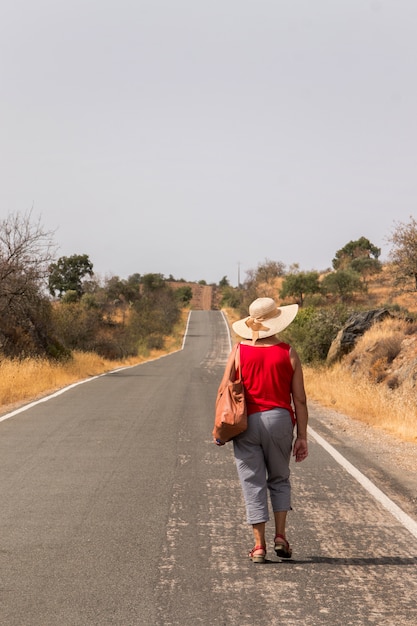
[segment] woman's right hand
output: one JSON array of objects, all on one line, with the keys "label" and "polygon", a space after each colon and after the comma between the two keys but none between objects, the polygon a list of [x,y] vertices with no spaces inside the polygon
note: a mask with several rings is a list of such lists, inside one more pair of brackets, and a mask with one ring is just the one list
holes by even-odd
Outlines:
[{"label": "woman's right hand", "polygon": [[308,444],[306,438],[297,437],[294,443],[293,450],[293,454],[296,462],[300,462],[306,459],[308,455]]}]

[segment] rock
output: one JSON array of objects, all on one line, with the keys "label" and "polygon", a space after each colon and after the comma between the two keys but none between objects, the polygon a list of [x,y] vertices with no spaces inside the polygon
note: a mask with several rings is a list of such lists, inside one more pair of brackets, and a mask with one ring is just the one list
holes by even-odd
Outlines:
[{"label": "rock", "polygon": [[404,338],[401,345],[401,349],[399,353],[390,365],[386,372],[386,383],[389,388],[393,388],[402,387],[415,392],[417,385],[417,335],[413,334]]},{"label": "rock", "polygon": [[376,309],[368,311],[355,313],[350,316],[345,325],[339,332],[331,345],[326,360],[327,364],[332,364],[340,359],[351,351],[357,341],[373,324],[391,316],[389,309]]}]

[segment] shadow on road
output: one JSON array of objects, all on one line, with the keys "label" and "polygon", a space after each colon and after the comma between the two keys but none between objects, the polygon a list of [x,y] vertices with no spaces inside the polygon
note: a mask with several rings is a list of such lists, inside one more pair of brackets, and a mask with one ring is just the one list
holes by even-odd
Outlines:
[{"label": "shadow on road", "polygon": [[417,556],[413,557],[397,557],[393,556],[371,557],[351,557],[353,558],[337,557],[310,556],[304,559],[274,560],[270,560],[266,559],[265,564],[274,565],[293,565],[324,564],[335,565],[362,566],[413,566],[417,565]]}]

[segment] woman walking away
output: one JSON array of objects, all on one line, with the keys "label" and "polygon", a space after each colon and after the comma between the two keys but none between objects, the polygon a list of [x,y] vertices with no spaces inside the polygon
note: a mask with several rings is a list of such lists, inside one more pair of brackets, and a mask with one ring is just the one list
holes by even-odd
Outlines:
[{"label": "woman walking away", "polygon": [[[245,390],[248,418],[248,429],[233,439],[235,460],[246,506],[247,522],[253,527],[254,546],[248,555],[254,563],[264,563],[267,550],[265,535],[266,523],[269,519],[268,506],[268,491],[274,515],[275,527],[274,550],[279,558],[291,558],[292,551],[286,536],[286,524],[287,512],[291,509],[290,460],[292,452],[296,462],[302,462],[308,455],[307,432],[308,413],[302,368],[297,352],[289,345],[280,341],[276,336],[294,320],[299,305],[277,306],[272,298],[258,298],[249,306],[249,316],[232,324],[235,334],[242,338],[235,358],[240,359],[241,373]],[[296,438],[293,444],[294,426],[296,426]],[[216,440],[217,445],[223,445],[222,441]]]}]

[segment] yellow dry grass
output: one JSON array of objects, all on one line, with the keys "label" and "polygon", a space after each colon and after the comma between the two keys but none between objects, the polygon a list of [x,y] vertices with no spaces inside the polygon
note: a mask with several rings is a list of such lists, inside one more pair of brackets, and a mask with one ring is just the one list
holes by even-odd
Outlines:
[{"label": "yellow dry grass", "polygon": [[409,343],[411,350],[405,354],[401,350],[408,336],[409,326],[403,319],[387,319],[375,325],[359,339],[353,350],[340,362],[330,368],[304,367],[307,395],[323,405],[334,409],[372,426],[377,427],[409,441],[417,441],[417,405],[415,401],[415,388],[406,382],[397,388],[391,388],[386,383],[390,378],[390,371],[395,369],[395,358],[401,354],[401,358],[411,360],[415,358],[415,347]]},{"label": "yellow dry grass", "polygon": [[146,354],[118,361],[105,359],[93,353],[74,352],[72,359],[65,363],[58,364],[44,359],[37,358],[20,360],[0,359],[0,412],[4,413],[23,403],[37,399],[78,381],[123,367],[138,364],[177,350],[181,347],[188,310],[183,310],[181,320],[173,336],[165,339],[165,350],[153,350]]},{"label": "yellow dry grass", "polygon": [[382,429],[406,441],[417,441],[417,408],[413,394],[404,390],[390,390],[387,386],[378,385],[365,377],[355,376],[338,364],[329,369],[305,367],[304,369],[307,394],[309,398],[318,402],[323,406],[331,408],[369,425]]}]

